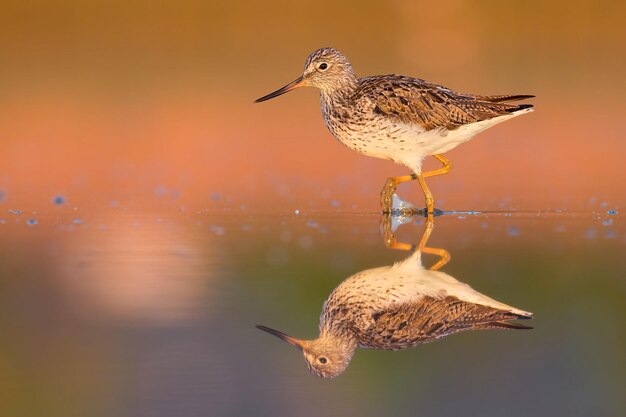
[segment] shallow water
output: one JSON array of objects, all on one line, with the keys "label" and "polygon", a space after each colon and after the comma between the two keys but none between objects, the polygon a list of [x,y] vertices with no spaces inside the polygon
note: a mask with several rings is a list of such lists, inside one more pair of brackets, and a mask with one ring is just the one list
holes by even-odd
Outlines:
[{"label": "shallow water", "polygon": [[[626,237],[622,214],[604,211],[584,213],[452,213],[436,218],[429,246],[445,248],[453,258],[441,270],[494,299],[534,313],[531,331],[470,331],[405,351],[358,350],[346,372],[333,380],[318,379],[307,371],[300,352],[253,327],[257,322],[303,338],[315,338],[322,303],[336,285],[355,272],[404,260],[410,253],[386,248],[381,233],[381,217],[376,214],[325,212],[274,213],[245,210],[212,211],[165,208],[148,212],[114,204],[110,209],[78,213],[70,206],[38,213],[3,213],[0,260],[0,392],[10,394],[2,403],[3,415],[38,416],[139,416],[334,415],[357,416],[398,415],[558,415],[581,416],[620,415],[625,408],[626,369],[622,354],[626,350],[624,256]],[[414,216],[395,233],[399,241],[416,244],[423,234],[424,218]],[[423,254],[424,263],[431,266],[437,257]]]}]

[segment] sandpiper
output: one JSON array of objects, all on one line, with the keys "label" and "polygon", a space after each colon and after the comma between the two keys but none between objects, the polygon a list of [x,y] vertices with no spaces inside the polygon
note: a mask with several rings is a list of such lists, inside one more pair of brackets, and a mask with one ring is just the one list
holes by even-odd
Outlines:
[{"label": "sandpiper", "polygon": [[[483,95],[461,94],[442,86],[419,79],[395,74],[358,78],[346,57],[334,48],[321,48],[309,55],[305,63],[303,75],[281,88],[254,101],[260,102],[273,98],[299,87],[310,86],[319,88],[321,92],[321,107],[325,124],[335,138],[348,147],[369,156],[391,160],[406,166],[414,172],[410,175],[388,178],[381,194],[381,205],[384,213],[392,211],[392,197],[398,185],[403,182],[417,179],[424,194],[428,214],[434,213],[434,200],[423,178],[450,172],[451,164],[442,154],[469,140],[478,133],[494,125],[532,110],[532,105],[510,103],[535,97],[531,95]],[[442,168],[422,173],[421,166],[424,158],[431,155],[442,163]]]},{"label": "sandpiper", "polygon": [[[258,324],[258,328],[276,336],[302,350],[308,369],[317,376],[328,378],[336,377],[346,369],[357,347],[390,350],[398,350],[433,341],[448,335],[467,330],[490,329],[528,329],[532,328],[508,320],[532,318],[532,314],[499,302],[480,293],[449,275],[437,270],[449,260],[449,254],[443,249],[429,248],[425,246],[433,224],[426,226],[426,232],[416,250],[406,259],[393,265],[366,270],[352,275],[335,288],[324,303],[320,317],[319,338],[312,340],[302,340]],[[441,260],[428,269],[424,268],[421,259],[422,252],[440,255]]]}]

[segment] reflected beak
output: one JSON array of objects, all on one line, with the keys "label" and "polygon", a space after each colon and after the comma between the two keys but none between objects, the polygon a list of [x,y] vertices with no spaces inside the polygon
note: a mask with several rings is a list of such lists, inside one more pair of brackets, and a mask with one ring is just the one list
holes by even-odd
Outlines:
[{"label": "reflected beak", "polygon": [[273,335],[302,350],[303,350],[304,346],[304,341],[294,338],[285,334],[281,332],[267,327],[262,325],[256,325],[257,328]]},{"label": "reflected beak", "polygon": [[279,96],[303,85],[303,75],[295,80],[281,88],[254,101],[256,103],[262,102],[273,98]]}]

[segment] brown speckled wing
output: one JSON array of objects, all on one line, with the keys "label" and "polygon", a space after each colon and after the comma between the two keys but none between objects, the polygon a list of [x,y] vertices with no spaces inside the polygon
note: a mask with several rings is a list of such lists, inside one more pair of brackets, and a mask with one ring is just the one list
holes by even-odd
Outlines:
[{"label": "brown speckled wing", "polygon": [[432,341],[451,334],[465,330],[492,328],[512,328],[521,329],[527,327],[503,321],[524,318],[510,312],[463,301],[455,297],[448,296],[444,298],[424,297],[418,302],[411,304],[403,304],[394,309],[379,312],[372,315],[371,325],[361,331],[354,329],[361,346],[372,348],[394,350],[406,348]]},{"label": "brown speckled wing", "polygon": [[453,130],[463,125],[489,119],[507,114],[532,106],[511,104],[507,102],[526,98],[530,96],[477,96],[460,94],[439,85],[429,83],[423,80],[397,75],[387,75],[360,79],[356,97],[367,96],[374,102],[373,112],[399,122],[418,125],[426,130],[441,128]]}]

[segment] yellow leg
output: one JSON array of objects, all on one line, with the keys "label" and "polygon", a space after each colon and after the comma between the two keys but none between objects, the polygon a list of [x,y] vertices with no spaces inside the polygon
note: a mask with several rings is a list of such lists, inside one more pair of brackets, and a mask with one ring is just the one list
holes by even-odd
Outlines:
[{"label": "yellow leg", "polygon": [[448,172],[452,169],[452,165],[450,161],[441,155],[436,154],[432,156],[444,165],[441,168],[423,173],[419,175],[415,174],[405,176],[393,177],[388,178],[381,192],[381,205],[383,213],[390,213],[392,208],[392,197],[396,190],[399,184],[409,181],[417,179],[424,193],[427,207],[427,214],[430,215],[434,212],[434,200],[425,182],[424,178],[444,174]]},{"label": "yellow leg", "polygon": [[423,173],[422,175],[425,177],[440,175],[448,173],[452,168],[452,163],[446,158],[441,155],[436,154],[432,156],[438,160],[438,161],[442,163],[443,166],[441,168]]},{"label": "yellow leg", "polygon": [[390,213],[392,208],[392,204],[393,200],[392,197],[396,190],[399,184],[409,181],[417,179],[417,175],[413,174],[411,175],[396,177],[389,177],[386,182],[386,183],[381,192],[381,205],[383,213]]},{"label": "yellow leg", "polygon": [[416,175],[425,197],[426,208],[427,212],[427,216],[430,218],[434,215],[434,200],[432,195],[425,181],[424,177],[420,174],[421,175]]},{"label": "yellow leg", "polygon": [[424,179],[424,178],[432,176],[440,175],[444,174],[448,172],[452,169],[452,165],[450,161],[444,157],[440,155],[432,155],[444,165],[441,168],[423,173],[419,175],[416,175],[417,179],[419,182],[425,197],[426,208],[427,210],[427,215],[430,217],[434,212],[434,199]]}]

